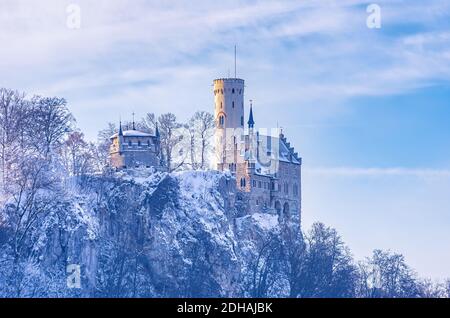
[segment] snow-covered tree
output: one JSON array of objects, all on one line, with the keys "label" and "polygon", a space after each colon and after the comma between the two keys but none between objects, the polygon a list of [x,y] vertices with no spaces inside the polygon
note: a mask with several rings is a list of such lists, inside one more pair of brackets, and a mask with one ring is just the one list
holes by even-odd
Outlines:
[{"label": "snow-covered tree", "polygon": [[189,134],[189,142],[190,164],[193,169],[204,169],[208,167],[208,161],[212,145],[211,139],[214,133],[214,118],[212,114],[204,111],[197,111],[188,122],[187,126],[187,130]]},{"label": "snow-covered tree", "polygon": [[161,139],[161,148],[167,170],[170,172],[176,170],[185,164],[187,151],[184,148],[182,142],[185,136],[184,131],[186,126],[178,121],[175,115],[171,113],[167,113],[159,116],[158,121]]}]

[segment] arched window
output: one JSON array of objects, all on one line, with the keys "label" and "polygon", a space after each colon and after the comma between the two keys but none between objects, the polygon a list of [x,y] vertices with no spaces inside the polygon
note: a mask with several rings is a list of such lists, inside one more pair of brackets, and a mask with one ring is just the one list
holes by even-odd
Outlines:
[{"label": "arched window", "polygon": [[235,89],[233,87],[232,91],[233,95],[235,93]]},{"label": "arched window", "polygon": [[240,184],[241,188],[245,188],[246,184],[246,179],[245,178],[241,178],[240,180]]},{"label": "arched window", "polygon": [[235,102],[233,100],[232,104],[232,108],[236,107],[235,106]]},{"label": "arched window", "polygon": [[221,101],[220,106],[221,110],[223,107],[223,103]]},{"label": "arched window", "polygon": [[278,201],[276,201],[274,206],[277,213],[279,215],[281,214],[282,206],[281,208],[281,203]]},{"label": "arched window", "polygon": [[222,128],[224,124],[224,116],[221,115],[219,118],[219,124]]},{"label": "arched window", "polygon": [[286,202],[283,207],[283,216],[288,219],[290,218],[290,215],[289,204]]}]

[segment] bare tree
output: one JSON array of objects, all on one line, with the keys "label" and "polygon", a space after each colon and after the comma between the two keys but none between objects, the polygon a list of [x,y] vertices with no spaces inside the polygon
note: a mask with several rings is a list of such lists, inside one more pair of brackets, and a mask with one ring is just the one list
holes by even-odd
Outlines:
[{"label": "bare tree", "polygon": [[213,135],[214,123],[214,116],[208,112],[202,111],[197,111],[188,122],[187,129],[189,133],[189,140],[190,162],[193,169],[205,169],[207,166],[207,154],[211,147],[211,139]]},{"label": "bare tree", "polygon": [[34,144],[37,150],[48,156],[50,152],[60,146],[65,135],[71,131],[74,118],[67,108],[67,103],[65,99],[56,97],[43,97],[37,96],[32,99],[33,110],[32,111],[33,117],[29,124],[33,125],[31,131],[30,138],[34,140]]},{"label": "bare tree", "polygon": [[282,275],[282,269],[284,264],[282,247],[280,237],[274,233],[270,233],[263,241],[256,254],[255,258],[250,263],[248,267],[249,268],[247,282],[245,288],[251,297],[259,298],[264,297],[269,297],[276,288],[276,285]]},{"label": "bare tree", "polygon": [[409,266],[405,263],[404,256],[400,254],[389,252],[391,251],[374,250],[372,257],[366,259],[366,261],[360,264],[360,287],[360,297],[381,298],[411,298],[420,296],[420,290],[416,275]]},{"label": "bare tree", "polygon": [[93,171],[93,162],[92,145],[84,140],[84,136],[80,131],[76,131],[69,134],[63,145],[61,149],[61,156],[63,160],[64,165],[69,175],[78,177],[86,174]]},{"label": "bare tree", "polygon": [[340,237],[334,229],[327,227],[321,223],[315,223],[309,233],[305,237],[305,249],[296,254],[302,259],[290,260],[294,267],[294,271],[291,270],[291,275],[290,280],[295,280],[289,284],[295,289],[291,291],[291,297],[353,297],[356,289],[357,269],[353,262],[349,249],[345,246]]},{"label": "bare tree", "polygon": [[186,126],[178,122],[175,115],[171,113],[161,114],[158,119],[159,127],[161,138],[161,147],[165,162],[167,170],[171,172],[179,168],[184,164],[186,151],[181,146],[184,138],[183,131]]},{"label": "bare tree", "polygon": [[96,170],[100,172],[105,170],[109,165],[109,157],[111,142],[111,136],[118,132],[117,126],[113,123],[108,123],[108,125],[104,130],[99,131],[97,139],[97,147],[93,151],[95,159]]},{"label": "bare tree", "polygon": [[139,126],[145,132],[151,133],[155,133],[156,127],[157,119],[154,113],[147,113],[144,118],[140,121]]},{"label": "bare tree", "polygon": [[30,100],[25,99],[25,95],[12,90],[0,89],[0,142],[1,168],[3,187],[3,191],[7,190],[10,201],[6,212],[11,223],[11,246],[14,252],[15,263],[26,249],[23,247],[34,243],[29,238],[29,234],[37,224],[41,217],[48,212],[47,206],[52,200],[52,194],[57,193],[57,185],[60,181],[53,158],[54,152],[62,143],[64,137],[71,128],[73,118],[68,110],[64,99],[35,97]]},{"label": "bare tree", "polygon": [[12,90],[1,88],[0,91],[0,154],[2,178],[2,189],[5,193],[13,161],[19,157],[21,149],[23,149],[23,141],[26,127],[25,122],[28,115],[27,110],[27,103],[25,99],[25,95]]}]

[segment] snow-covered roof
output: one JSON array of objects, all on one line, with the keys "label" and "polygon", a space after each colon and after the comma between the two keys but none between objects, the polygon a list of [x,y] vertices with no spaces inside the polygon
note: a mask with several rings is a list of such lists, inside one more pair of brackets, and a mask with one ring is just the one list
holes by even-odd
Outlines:
[{"label": "snow-covered roof", "polygon": [[[155,137],[154,135],[144,132],[136,130],[124,130],[123,132],[123,136],[130,137]],[[117,137],[118,135],[118,133],[116,133],[110,137],[112,139]]]},{"label": "snow-covered roof", "polygon": [[[255,164],[255,171],[257,175],[268,176],[272,175],[276,172],[279,162],[286,162],[296,164],[301,164],[301,159],[284,136],[278,137],[270,136],[259,134],[259,139],[262,143],[259,147],[265,147],[265,150],[260,148],[260,154],[258,158],[252,158],[255,154],[252,155],[247,149],[242,155],[244,156],[244,160],[253,160]],[[245,135],[246,142],[249,142],[249,136]],[[267,163],[265,165],[260,161],[261,159]],[[265,157],[262,159],[261,155]],[[262,149],[263,155],[261,152]]]},{"label": "snow-covered roof", "polygon": [[286,143],[282,140],[284,139],[277,138],[275,139],[279,139],[279,160],[281,161],[290,162],[298,164],[300,164],[300,163],[295,156],[288,147]]},{"label": "snow-covered roof", "polygon": [[[290,149],[290,145],[287,144],[285,138],[281,138],[259,134],[259,140],[263,141],[265,138],[266,142],[262,144],[267,145],[267,151],[272,152],[277,148],[272,145],[278,145],[278,157],[273,159],[278,159],[279,161],[295,163],[296,164],[300,164],[300,161],[296,155],[293,149],[294,148]],[[245,154],[245,160],[251,159],[250,155],[247,151]],[[248,135],[246,135],[246,140],[248,140]],[[270,143],[269,141],[270,138]]]}]

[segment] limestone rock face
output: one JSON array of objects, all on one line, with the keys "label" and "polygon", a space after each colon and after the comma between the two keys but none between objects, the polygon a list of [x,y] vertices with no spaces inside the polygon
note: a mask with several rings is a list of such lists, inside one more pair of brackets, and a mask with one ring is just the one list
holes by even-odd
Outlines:
[{"label": "limestone rock face", "polygon": [[[86,297],[228,297],[252,296],[255,289],[253,275],[262,265],[256,261],[269,241],[282,238],[278,215],[260,213],[248,214],[246,210],[246,198],[235,191],[235,180],[225,173],[214,171],[193,171],[168,174],[136,169],[118,172],[112,176],[93,176],[84,181],[84,186],[60,196],[49,205],[46,215],[42,216],[24,244],[26,253],[14,264],[10,245],[13,225],[8,223],[6,207],[2,211],[4,221],[0,225],[1,251],[0,296],[43,297],[51,296]],[[283,281],[281,271],[274,267],[275,276],[280,274],[272,288],[266,292],[265,296],[283,296],[289,294],[287,283]],[[71,274],[66,272],[67,265],[79,265],[81,282],[80,288],[70,288],[66,282]]]}]

